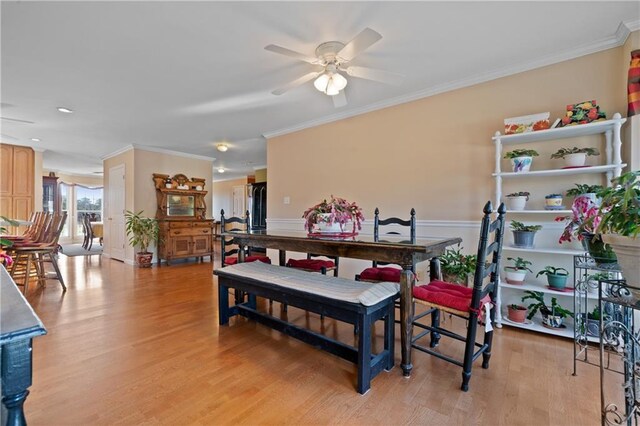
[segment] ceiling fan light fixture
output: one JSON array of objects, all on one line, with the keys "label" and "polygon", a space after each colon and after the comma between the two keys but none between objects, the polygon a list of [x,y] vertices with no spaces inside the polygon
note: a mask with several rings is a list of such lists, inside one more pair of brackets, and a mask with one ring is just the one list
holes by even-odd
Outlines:
[{"label": "ceiling fan light fixture", "polygon": [[221,152],[226,152],[228,149],[228,145],[223,143],[221,143],[216,145],[217,150]]},{"label": "ceiling fan light fixture", "polygon": [[224,173],[225,171],[226,170],[222,167],[221,167],[217,169],[218,173]]},{"label": "ceiling fan light fixture", "polygon": [[316,89],[330,96],[334,96],[338,94],[342,90],[346,87],[347,83],[346,78],[339,73],[335,72],[325,71],[314,81],[314,85]]}]

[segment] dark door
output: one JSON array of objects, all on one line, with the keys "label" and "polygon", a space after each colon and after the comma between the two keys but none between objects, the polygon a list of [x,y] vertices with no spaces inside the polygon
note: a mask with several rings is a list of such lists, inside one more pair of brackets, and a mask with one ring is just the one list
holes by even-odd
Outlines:
[{"label": "dark door", "polygon": [[266,215],[267,199],[267,190],[266,182],[252,184],[251,192],[253,200],[252,205],[252,229],[257,230],[266,229],[266,221],[267,213]]}]

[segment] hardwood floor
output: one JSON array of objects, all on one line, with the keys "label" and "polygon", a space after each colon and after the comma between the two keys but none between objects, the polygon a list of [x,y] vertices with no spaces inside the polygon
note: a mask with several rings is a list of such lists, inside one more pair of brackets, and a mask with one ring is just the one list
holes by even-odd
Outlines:
[{"label": "hardwood floor", "polygon": [[[578,425],[599,424],[599,403],[598,368],[580,363],[577,377],[572,376],[572,342],[504,327],[496,333],[490,370],[482,370],[478,361],[474,366],[470,392],[460,392],[461,369],[430,356],[414,351],[414,371],[411,379],[403,379],[399,365],[399,342],[396,346],[396,368],[373,379],[371,389],[364,397],[355,391],[355,367],[348,362],[244,319],[233,319],[229,328],[217,326],[216,279],[211,275],[212,264],[178,263],[148,270],[139,269],[108,259],[60,256],[61,265],[69,289],[64,295],[56,282],[51,280],[45,289],[34,289],[27,297],[49,331],[47,335],[34,340],[34,383],[24,408],[30,425],[183,424],[343,424],[384,425],[397,424]],[[288,318],[349,341],[353,339],[353,327],[290,308]],[[452,352],[459,348],[443,338],[440,350]],[[619,376],[609,382],[610,392],[621,392]]]}]

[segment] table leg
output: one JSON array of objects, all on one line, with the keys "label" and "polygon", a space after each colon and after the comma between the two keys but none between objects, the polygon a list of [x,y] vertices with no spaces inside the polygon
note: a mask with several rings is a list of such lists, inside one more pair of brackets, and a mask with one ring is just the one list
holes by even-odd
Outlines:
[{"label": "table leg", "polygon": [[2,424],[9,426],[19,426],[26,425],[26,421],[23,408],[23,405],[29,393],[28,388],[32,383],[31,339],[27,339],[20,341],[4,345],[1,352],[1,372],[3,388],[2,389],[2,402],[6,408],[6,418],[2,418]]},{"label": "table leg", "polygon": [[284,250],[279,250],[279,266],[286,266],[286,251]]},{"label": "table leg", "polygon": [[409,377],[413,368],[411,360],[411,347],[412,333],[413,329],[412,324],[414,313],[414,307],[412,299],[412,290],[415,283],[415,277],[410,268],[402,271],[400,279],[400,304],[401,326],[401,368],[405,377]]}]

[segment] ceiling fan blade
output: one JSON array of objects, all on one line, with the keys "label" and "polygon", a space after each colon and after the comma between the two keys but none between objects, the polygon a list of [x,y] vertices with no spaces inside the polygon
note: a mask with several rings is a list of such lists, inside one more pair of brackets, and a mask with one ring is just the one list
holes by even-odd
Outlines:
[{"label": "ceiling fan blade", "polygon": [[264,47],[265,50],[280,54],[287,56],[306,62],[313,64],[318,64],[319,62],[318,58],[308,56],[298,52],[285,48],[275,45],[271,44]]},{"label": "ceiling fan blade", "polygon": [[337,95],[331,96],[333,101],[334,105],[335,108],[339,108],[343,107],[347,105],[347,101],[346,94],[344,90],[341,90]]},{"label": "ceiling fan blade", "polygon": [[351,66],[344,69],[349,76],[382,82],[388,84],[394,85],[398,85],[402,83],[404,76],[400,74],[381,70],[364,67],[356,66]]},{"label": "ceiling fan blade", "polygon": [[338,56],[342,58],[346,62],[351,60],[363,51],[381,39],[382,35],[369,28],[366,28],[357,35],[338,52]]},{"label": "ceiling fan blade", "polygon": [[295,80],[280,88],[271,92],[275,95],[280,95],[286,92],[291,89],[301,85],[317,77],[321,73],[317,72],[311,72]]},{"label": "ceiling fan blade", "polygon": [[0,119],[13,122],[25,124],[33,124],[35,123],[31,121],[18,119],[6,117],[0,117]]}]

